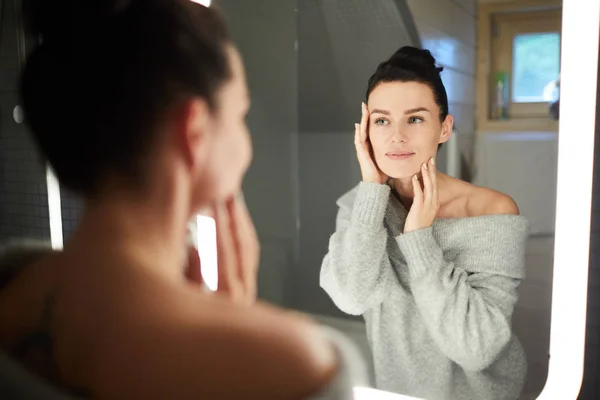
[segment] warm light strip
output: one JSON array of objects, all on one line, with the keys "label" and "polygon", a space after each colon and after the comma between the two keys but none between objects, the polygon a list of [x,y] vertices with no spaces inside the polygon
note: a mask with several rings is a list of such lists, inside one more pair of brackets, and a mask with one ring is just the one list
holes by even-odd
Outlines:
[{"label": "warm light strip", "polygon": [[201,264],[201,271],[204,282],[209,289],[213,291],[217,290],[218,282],[217,245],[216,236],[216,227],[215,220],[210,217],[199,215],[197,218],[197,248],[200,256]]},{"label": "warm light strip", "polygon": [[49,212],[50,235],[52,248],[55,250],[61,250],[63,247],[63,237],[62,218],[61,205],[60,188],[58,180],[49,166],[46,169],[46,174],[47,192]]},{"label": "warm light strip", "polygon": [[190,0],[192,1],[199,4],[204,5],[206,7],[210,7],[211,3],[211,0]]}]

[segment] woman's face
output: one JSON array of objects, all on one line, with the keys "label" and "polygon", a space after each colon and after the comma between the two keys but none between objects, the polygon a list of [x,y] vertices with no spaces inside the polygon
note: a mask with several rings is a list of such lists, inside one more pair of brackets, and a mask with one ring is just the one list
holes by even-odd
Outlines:
[{"label": "woman's face", "polygon": [[381,171],[391,178],[409,178],[420,171],[420,165],[436,155],[439,144],[448,140],[452,131],[453,118],[449,115],[444,122],[440,122],[440,108],[435,102],[432,89],[425,84],[417,82],[385,82],[380,84],[369,94],[368,107],[370,113],[369,128],[369,136],[373,150],[375,161]]},{"label": "woman's face", "polygon": [[238,52],[231,46],[229,50],[231,77],[222,87],[215,97],[216,107],[214,111],[210,113],[208,119],[209,132],[202,146],[204,150],[200,152],[202,160],[197,163],[197,174],[195,195],[197,205],[201,207],[213,202],[223,200],[241,190],[242,181],[252,159],[252,148],[250,135],[246,123],[246,118],[250,104],[245,75],[241,58]]}]

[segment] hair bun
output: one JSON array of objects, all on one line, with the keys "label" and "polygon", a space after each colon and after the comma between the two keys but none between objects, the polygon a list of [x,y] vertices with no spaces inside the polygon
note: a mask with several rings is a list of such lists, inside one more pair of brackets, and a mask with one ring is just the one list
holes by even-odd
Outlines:
[{"label": "hair bun", "polygon": [[23,0],[23,12],[25,23],[30,32],[44,41],[60,38],[68,39],[81,27],[95,27],[126,9],[134,0],[64,0],[60,1],[42,0]]},{"label": "hair bun", "polygon": [[404,46],[397,50],[390,58],[388,62],[392,64],[404,64],[408,63],[415,64],[423,68],[435,70],[438,74],[443,71],[443,67],[437,67],[435,59],[429,50],[416,48],[411,46]]}]

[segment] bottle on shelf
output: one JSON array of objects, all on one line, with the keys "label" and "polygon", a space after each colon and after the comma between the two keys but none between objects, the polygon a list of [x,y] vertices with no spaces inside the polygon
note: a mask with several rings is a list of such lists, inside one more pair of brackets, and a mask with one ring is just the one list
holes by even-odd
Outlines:
[{"label": "bottle on shelf", "polygon": [[494,87],[495,93],[495,103],[493,109],[493,118],[497,120],[503,120],[508,119],[509,92],[508,79],[508,73],[502,71],[498,71],[495,76],[495,83]]}]

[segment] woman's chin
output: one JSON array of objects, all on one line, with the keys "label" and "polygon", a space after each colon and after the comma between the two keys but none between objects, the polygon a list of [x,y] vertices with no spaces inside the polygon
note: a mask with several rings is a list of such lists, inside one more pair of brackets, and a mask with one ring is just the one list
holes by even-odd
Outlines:
[{"label": "woman's chin", "polygon": [[412,171],[387,171],[389,172],[384,171],[389,178],[394,179],[398,179],[402,180],[407,179],[411,179],[416,172]]},{"label": "woman's chin", "polygon": [[386,159],[380,161],[378,164],[382,172],[384,172],[389,178],[394,179],[410,179],[415,174],[419,172],[419,165],[412,161],[414,160],[396,161],[390,161]]}]

